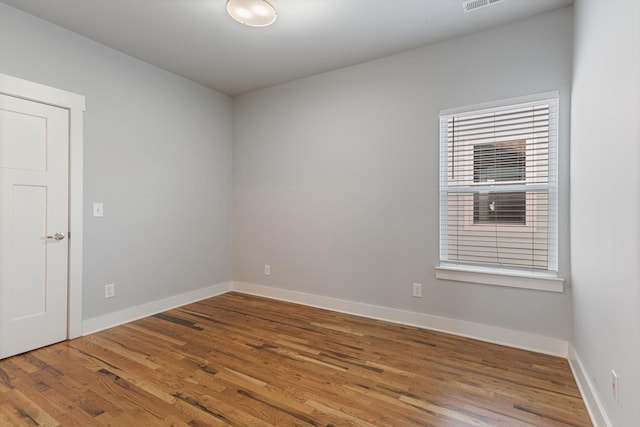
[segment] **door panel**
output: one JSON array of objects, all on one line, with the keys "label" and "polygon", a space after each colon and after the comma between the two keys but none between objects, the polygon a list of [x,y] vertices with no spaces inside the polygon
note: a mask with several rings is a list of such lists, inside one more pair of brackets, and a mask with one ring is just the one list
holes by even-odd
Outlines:
[{"label": "door panel", "polygon": [[[0,358],[16,354],[64,340],[67,336],[67,279],[68,245],[67,241],[68,219],[68,164],[69,118],[67,110],[0,94]],[[46,238],[63,232],[63,240]]]},{"label": "door panel", "polygon": [[10,318],[12,322],[26,317],[40,315],[46,312],[46,263],[46,244],[33,244],[46,237],[46,187],[15,185],[12,188],[12,199],[11,203],[13,223],[12,236],[8,236],[11,241],[12,257],[19,262],[13,264],[10,280],[13,284],[12,288],[11,309],[12,313]]},{"label": "door panel", "polygon": [[3,142],[0,145],[0,167],[13,169],[42,171],[46,171],[46,145],[47,137],[46,132],[47,122],[46,118],[31,115],[23,114],[19,112],[6,110],[0,110],[0,123],[3,125],[0,128],[0,140]]}]

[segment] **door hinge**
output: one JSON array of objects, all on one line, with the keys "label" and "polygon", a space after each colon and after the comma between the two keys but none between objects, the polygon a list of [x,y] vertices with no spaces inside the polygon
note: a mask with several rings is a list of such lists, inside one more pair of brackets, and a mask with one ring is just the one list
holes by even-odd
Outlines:
[{"label": "door hinge", "polygon": [[72,238],[71,237],[71,233],[69,230],[68,235],[68,239]]}]

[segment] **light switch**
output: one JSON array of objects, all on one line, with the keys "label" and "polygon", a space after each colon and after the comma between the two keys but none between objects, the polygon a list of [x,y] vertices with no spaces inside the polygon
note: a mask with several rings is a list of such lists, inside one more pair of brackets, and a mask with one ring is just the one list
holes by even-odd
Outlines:
[{"label": "light switch", "polygon": [[93,217],[102,217],[104,216],[104,212],[103,203],[93,203]]}]

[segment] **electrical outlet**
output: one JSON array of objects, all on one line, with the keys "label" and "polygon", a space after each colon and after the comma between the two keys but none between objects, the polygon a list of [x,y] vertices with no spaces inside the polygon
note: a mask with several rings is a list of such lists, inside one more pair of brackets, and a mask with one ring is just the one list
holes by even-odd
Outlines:
[{"label": "electrical outlet", "polygon": [[619,404],[619,378],[615,371],[611,369],[611,384],[613,397],[615,402]]},{"label": "electrical outlet", "polygon": [[104,298],[111,298],[115,296],[115,284],[108,284],[104,286]]},{"label": "electrical outlet", "polygon": [[422,297],[422,284],[417,283],[413,283],[413,297],[417,297],[420,298]]},{"label": "electrical outlet", "polygon": [[270,265],[266,264],[264,266],[264,275],[267,276],[271,275],[271,269]]},{"label": "electrical outlet", "polygon": [[103,203],[93,203],[93,217],[103,217],[104,215],[104,208]]}]

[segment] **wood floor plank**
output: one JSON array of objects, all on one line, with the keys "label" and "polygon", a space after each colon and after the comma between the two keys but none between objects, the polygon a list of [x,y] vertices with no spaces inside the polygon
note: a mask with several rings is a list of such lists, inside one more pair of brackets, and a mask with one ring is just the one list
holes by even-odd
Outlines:
[{"label": "wood floor plank", "polygon": [[458,426],[591,426],[588,415],[571,372],[565,359],[420,329],[232,292],[162,313],[78,339],[62,343],[0,361],[0,426],[174,426],[178,427],[221,426],[332,426],[375,427]]}]

